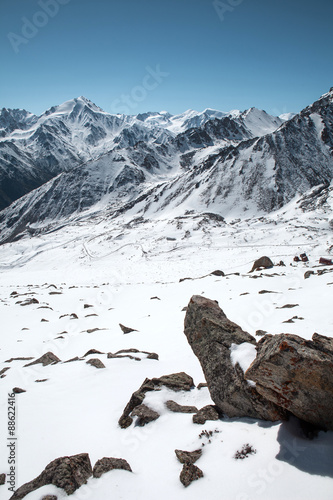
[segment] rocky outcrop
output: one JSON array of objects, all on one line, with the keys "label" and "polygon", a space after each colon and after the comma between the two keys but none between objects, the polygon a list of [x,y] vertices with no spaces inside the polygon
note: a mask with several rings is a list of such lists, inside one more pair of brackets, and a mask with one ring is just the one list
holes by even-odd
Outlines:
[{"label": "rocky outcrop", "polygon": [[121,428],[128,428],[132,423],[134,419],[130,416],[136,406],[142,405],[146,392],[157,390],[163,385],[176,392],[184,390],[187,391],[191,390],[194,386],[193,378],[183,372],[173,374],[151,379],[146,378],[145,380],[139,389],[133,393],[123,412],[123,413],[118,422]]},{"label": "rocky outcrop", "polygon": [[36,364],[41,364],[44,366],[46,366],[50,364],[55,364],[61,361],[56,355],[51,352],[48,352],[46,353],[36,360],[28,364],[24,365],[25,367],[32,366]]},{"label": "rocky outcrop", "polygon": [[86,453],[58,458],[51,462],[38,477],[17,489],[10,499],[11,500],[20,500],[30,493],[46,485],[53,485],[64,490],[69,495],[73,494],[80,486],[87,483],[87,481],[92,475],[92,469],[90,459],[87,453]]},{"label": "rocky outcrop", "polygon": [[120,469],[132,472],[131,467],[125,459],[109,457],[105,457],[97,461],[93,469],[93,478],[100,478],[103,474],[115,469]]},{"label": "rocky outcrop", "polygon": [[256,388],[248,384],[244,377],[243,371],[238,364],[234,366],[231,360],[230,349],[232,344],[250,343],[256,345],[256,340],[237,325],[229,320],[216,302],[201,296],[192,296],[187,309],[185,320],[185,335],[195,354],[198,358],[202,367],[212,399],[220,412],[230,417],[249,417],[275,421],[283,418],[284,413],[280,408],[257,392]]},{"label": "rocky outcrop", "polygon": [[258,343],[257,349],[258,353],[256,358],[245,374],[245,379],[255,381],[258,392],[271,401],[289,411],[299,418],[320,428],[333,430],[333,339],[316,334],[312,336],[312,341],[308,341],[296,335],[285,334],[267,335]]}]

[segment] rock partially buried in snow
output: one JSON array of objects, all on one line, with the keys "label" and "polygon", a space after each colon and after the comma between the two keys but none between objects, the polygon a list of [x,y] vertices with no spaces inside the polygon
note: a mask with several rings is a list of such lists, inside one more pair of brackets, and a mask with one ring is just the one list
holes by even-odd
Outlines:
[{"label": "rock partially buried in snow", "polygon": [[150,408],[144,404],[135,407],[131,414],[132,417],[136,416],[137,418],[138,416],[137,424],[141,427],[151,422],[156,420],[160,417],[159,413],[158,413]]},{"label": "rock partially buried in snow", "polygon": [[100,478],[103,474],[115,469],[120,469],[132,472],[132,470],[130,466],[126,460],[119,458],[105,457],[97,461],[93,469],[93,478]]},{"label": "rock partially buried in snow", "polygon": [[23,366],[25,366],[26,367],[38,364],[43,364],[41,365],[46,366],[51,364],[55,364],[61,361],[58,357],[51,352],[47,352],[47,353],[41,356],[41,357],[34,361]]},{"label": "rock partially buried in snow", "polygon": [[200,296],[193,296],[189,303],[185,319],[185,334],[193,351],[198,358],[202,367],[212,399],[221,413],[231,417],[250,417],[273,421],[279,420],[284,416],[284,412],[277,406],[263,397],[257,392],[255,387],[251,387],[244,378],[244,374],[238,363],[234,366],[231,359],[230,347],[234,344],[241,344],[245,342],[256,345],[255,339],[234,323],[229,320],[219,306],[217,302]]},{"label": "rock partially buried in snow", "polygon": [[181,405],[172,400],[168,400],[165,404],[168,409],[173,412],[178,413],[197,413],[198,411],[198,409],[196,407],[192,406]]},{"label": "rock partially buried in snow", "polygon": [[262,268],[267,269],[272,268],[274,265],[270,258],[266,256],[263,256],[255,261],[252,268],[250,272],[251,272],[262,269]]},{"label": "rock partially buried in snow", "polygon": [[179,462],[183,464],[187,463],[189,464],[193,464],[201,457],[202,453],[202,449],[198,449],[192,452],[175,449],[175,453]]},{"label": "rock partially buried in snow", "polygon": [[92,358],[85,363],[95,367],[95,368],[102,369],[100,368],[105,368],[105,366],[102,361],[97,358]]},{"label": "rock partially buried in snow", "polygon": [[194,481],[199,479],[203,477],[203,473],[202,470],[193,464],[189,463],[185,463],[182,470],[180,474],[180,480],[185,487],[187,487]]},{"label": "rock partially buried in snow", "polygon": [[194,423],[202,425],[208,420],[211,421],[215,421],[219,419],[220,415],[217,409],[217,408],[212,405],[207,405],[199,410],[192,418],[193,422]]},{"label": "rock partially buried in snow", "polygon": [[51,462],[37,478],[23,485],[17,489],[10,499],[11,500],[20,500],[30,493],[46,485],[53,485],[64,490],[69,495],[73,494],[81,486],[87,483],[87,481],[92,475],[92,469],[90,459],[87,453],[86,453],[58,458]]},{"label": "rock partially buried in snow", "polygon": [[119,325],[124,334],[127,334],[132,332],[136,332],[137,330],[119,323]]},{"label": "rock partially buried in snow", "polygon": [[308,341],[296,335],[284,334],[264,337],[257,345],[258,355],[245,374],[245,378],[256,382],[257,390],[266,398],[289,411],[299,418],[320,428],[333,430],[333,339],[316,334],[312,336],[312,341]]}]

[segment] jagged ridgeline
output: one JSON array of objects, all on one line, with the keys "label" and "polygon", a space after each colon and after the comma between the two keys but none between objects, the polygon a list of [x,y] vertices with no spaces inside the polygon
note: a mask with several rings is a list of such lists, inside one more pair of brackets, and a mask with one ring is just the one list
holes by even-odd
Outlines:
[{"label": "jagged ridgeline", "polygon": [[0,243],[7,242],[38,231],[59,227],[63,218],[69,218],[90,209],[103,210],[104,215],[113,216],[131,209],[141,216],[178,209],[182,213],[186,210],[208,210],[223,216],[233,213],[252,215],[274,211],[315,186],[319,186],[318,197],[330,185],[333,175],[333,88],[314,103],[287,120],[269,115],[264,111],[253,108],[243,112],[236,111],[225,113],[208,109],[201,113],[190,111],[174,116],[166,112],[141,114],[136,116],[110,115],[83,96],[51,108],[39,117],[25,111],[2,109],[0,117]]}]

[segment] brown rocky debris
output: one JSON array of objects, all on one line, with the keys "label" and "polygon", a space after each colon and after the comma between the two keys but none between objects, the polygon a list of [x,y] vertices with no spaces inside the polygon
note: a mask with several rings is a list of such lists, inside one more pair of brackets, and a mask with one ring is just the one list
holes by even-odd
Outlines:
[{"label": "brown rocky debris", "polygon": [[119,458],[105,457],[97,461],[93,469],[93,478],[100,478],[103,474],[115,469],[120,469],[132,472],[132,470],[130,466],[126,460]]},{"label": "brown rocky debris", "polygon": [[97,358],[92,358],[85,363],[95,367],[95,368],[102,369],[100,368],[105,368],[105,366],[102,361]]},{"label": "brown rocky debris", "polygon": [[316,334],[312,336],[312,341],[308,341],[296,335],[285,334],[264,337],[258,344],[257,349],[258,353],[256,358],[245,374],[246,379],[256,382],[257,391],[268,399],[289,411],[299,418],[320,428],[333,430],[333,339]]},{"label": "brown rocky debris", "polygon": [[212,405],[208,405],[200,409],[195,415],[194,414],[192,419],[194,423],[202,425],[208,420],[211,421],[215,421],[219,419],[220,415],[217,409],[217,408]]},{"label": "brown rocky debris", "polygon": [[0,485],[4,485],[6,481],[6,475],[7,474],[3,473],[1,474],[0,475]]},{"label": "brown rocky debris", "polygon": [[156,420],[160,417],[159,413],[158,413],[150,408],[144,404],[135,407],[131,414],[132,417],[136,416],[138,417],[137,424],[141,427],[151,422]]},{"label": "brown rocky debris", "polygon": [[231,360],[231,353],[230,349],[232,344],[241,344],[245,342],[256,345],[256,339],[227,318],[217,302],[200,296],[193,296],[189,303],[185,319],[185,334],[194,354],[198,357],[206,379],[211,396],[219,412],[230,417],[250,417],[273,421],[279,420],[284,416],[284,412],[277,406],[257,392],[256,388],[248,384],[244,377],[244,373],[239,365],[234,366]]},{"label": "brown rocky debris", "polygon": [[24,393],[27,391],[23,389],[18,387],[14,387],[12,390],[12,392],[16,394]]},{"label": "brown rocky debris", "polygon": [[120,327],[124,334],[126,334],[137,331],[137,330],[130,327],[128,327],[122,324],[119,324]]}]

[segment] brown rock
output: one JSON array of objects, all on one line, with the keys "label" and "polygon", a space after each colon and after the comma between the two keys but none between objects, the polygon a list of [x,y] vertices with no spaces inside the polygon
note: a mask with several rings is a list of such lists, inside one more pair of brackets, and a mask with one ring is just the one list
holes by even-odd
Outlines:
[{"label": "brown rock", "polygon": [[130,327],[124,326],[123,324],[119,324],[120,327],[124,334],[126,334],[137,331],[137,330]]},{"label": "brown rock", "polygon": [[58,498],[57,496],[51,495],[47,495],[43,497],[42,496],[42,500],[57,500]]},{"label": "brown rock", "polygon": [[266,256],[263,256],[255,261],[252,268],[250,272],[257,271],[255,270],[259,270],[262,268],[269,269],[267,268],[272,268],[274,265],[270,258]]},{"label": "brown rock", "polygon": [[98,369],[105,368],[105,366],[102,361],[97,358],[92,358],[85,363],[93,366]]},{"label": "brown rock", "polygon": [[207,420],[214,421],[218,420],[220,417],[219,413],[216,407],[215,407],[211,405],[207,405],[201,409],[192,417],[193,423],[203,425]]},{"label": "brown rock", "polygon": [[197,480],[203,477],[203,471],[193,464],[185,463],[182,470],[180,474],[180,480],[182,484],[186,487],[187,487],[195,480]]},{"label": "brown rock", "polygon": [[137,424],[141,427],[151,422],[156,420],[160,417],[159,413],[158,413],[147,406],[143,404],[140,405],[135,407],[131,414],[132,418],[134,416],[138,416]]},{"label": "brown rock", "polygon": [[230,355],[230,348],[232,344],[240,344],[247,342],[256,345],[254,337],[244,331],[236,324],[230,321],[219,307],[217,302],[200,296],[193,296],[189,303],[185,319],[185,334],[193,351],[200,361],[208,386],[211,396],[220,413],[225,414],[230,417],[249,417],[275,421],[281,419],[283,413],[280,408],[264,398],[257,392],[255,387],[249,385],[245,379],[243,372],[239,365],[233,366]]},{"label": "brown rock", "polygon": [[120,469],[132,472],[131,468],[127,461],[123,459],[105,457],[97,461],[93,469],[93,478],[100,478],[103,474],[115,469]]},{"label": "brown rock", "polygon": [[1,474],[0,475],[0,485],[4,485],[6,481],[6,475],[7,474],[3,473]]},{"label": "brown rock", "polygon": [[256,358],[245,374],[246,379],[255,381],[258,392],[268,399],[289,411],[299,418],[320,428],[333,430],[333,339],[315,334],[312,341],[308,341],[296,335],[286,334],[280,334],[263,338],[258,344],[258,353]]},{"label": "brown rock", "polygon": [[198,411],[198,409],[196,407],[192,406],[181,405],[172,400],[168,400],[165,404],[168,409],[173,412],[180,413],[197,413]]},{"label": "brown rock", "polygon": [[52,484],[57,487],[64,489],[67,495],[71,495],[81,486],[86,483],[89,478],[92,474],[92,469],[88,453],[84,453],[76,455],[58,458],[51,462],[37,478],[23,485],[15,491],[10,500],[20,500],[30,493],[46,485]]},{"label": "brown rock", "polygon": [[175,453],[180,463],[185,464],[185,463],[189,464],[193,464],[201,457],[202,453],[202,449],[198,449],[192,452],[175,449]]},{"label": "brown rock", "polygon": [[16,394],[23,393],[27,391],[23,389],[18,387],[14,387],[12,390],[12,392],[14,392]]},{"label": "brown rock", "polygon": [[38,364],[43,364],[41,365],[46,366],[51,364],[55,364],[61,361],[58,357],[51,352],[47,352],[47,353],[41,356],[41,357],[34,361],[23,366],[25,366],[26,367]]}]

